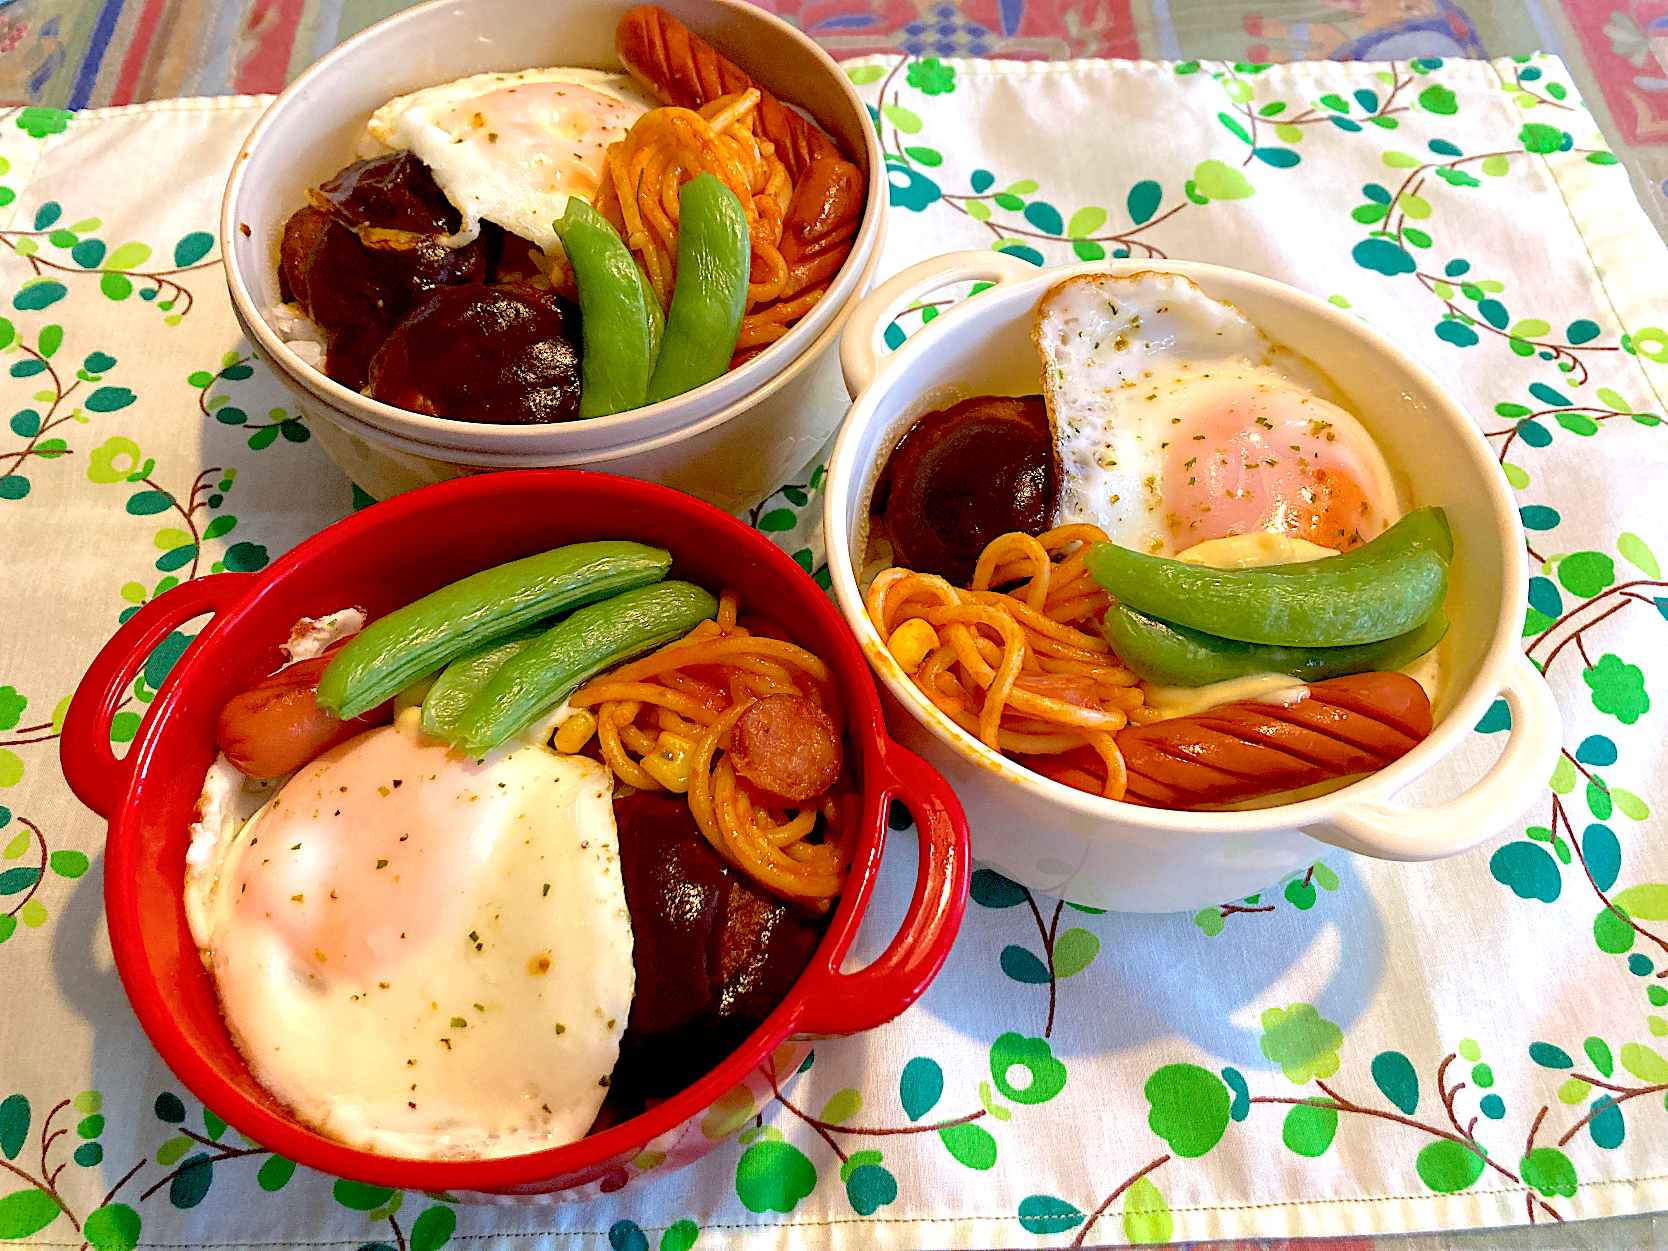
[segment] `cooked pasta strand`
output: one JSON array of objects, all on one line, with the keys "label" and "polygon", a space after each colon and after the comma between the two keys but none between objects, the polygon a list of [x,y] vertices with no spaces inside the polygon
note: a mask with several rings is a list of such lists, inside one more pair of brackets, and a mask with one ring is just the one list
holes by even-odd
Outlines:
[{"label": "cooked pasta strand", "polygon": [[[663,310],[669,307],[676,280],[678,193],[683,183],[703,172],[716,176],[739,198],[747,224],[751,251],[748,303],[736,355],[759,349],[783,335],[820,300],[849,248],[843,237],[829,240],[815,267],[790,267],[781,250],[785,213],[793,192],[792,179],[772,144],[754,132],[759,93],[750,89],[712,100],[698,110],[669,107],[654,109],[638,120],[624,138],[608,148],[597,206],[637,257]],[[856,222],[841,229],[855,235]]]},{"label": "cooked pasta strand", "polygon": [[742,713],[757,699],[777,692],[801,696],[820,706],[839,727],[843,720],[831,670],[820,658],[790,642],[753,633],[738,623],[739,597],[732,589],[722,592],[717,617],[653,653],[596,678],[569,697],[572,708],[595,708],[598,746],[604,760],[624,784],[643,790],[663,789],[662,782],[641,763],[644,758],[671,746],[673,758],[687,760],[689,808],[705,838],[730,864],[776,894],[824,909],[840,893],[855,845],[858,813],[850,775],[844,775],[825,793],[787,810],[758,806],[747,786],[738,782],[728,756],[731,732]]},{"label": "cooked pasta strand", "polygon": [[1055,755],[1090,747],[1106,769],[1102,796],[1122,800],[1128,775],[1113,735],[1125,725],[1153,720],[1136,679],[1089,622],[1103,612],[1110,600],[1086,572],[1087,546],[1107,536],[1093,525],[1068,525],[1034,536],[1015,532],[996,537],[980,554],[969,589],[957,588],[939,576],[896,567],[883,570],[870,585],[865,609],[884,639],[906,621],[917,618],[934,627],[941,644],[923,659],[911,677],[918,690],[943,714],[993,750],[1030,755]]}]

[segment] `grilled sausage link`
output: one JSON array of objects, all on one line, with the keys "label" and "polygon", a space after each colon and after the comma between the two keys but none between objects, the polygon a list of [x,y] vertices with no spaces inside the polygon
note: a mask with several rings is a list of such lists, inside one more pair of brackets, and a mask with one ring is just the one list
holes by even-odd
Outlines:
[{"label": "grilled sausage link", "polygon": [[783,253],[792,275],[784,299],[834,274],[849,249],[839,246],[854,234],[866,191],[864,175],[817,126],[784,104],[666,11],[651,4],[631,9],[616,27],[616,49],[625,69],[663,105],[697,109],[719,97],[753,88],[761,92],[755,120],[759,133],[771,142],[793,181],[795,190],[784,221]]},{"label": "grilled sausage link", "polygon": [[1128,769],[1128,801],[1179,810],[1246,800],[1383,768],[1409,751],[1431,732],[1432,718],[1428,699],[1417,681],[1401,673],[1367,673],[1312,683],[1305,698],[1288,706],[1257,702],[1233,703],[1188,716],[1123,730],[1115,737]]},{"label": "grilled sausage link", "polygon": [[832,142],[810,122],[787,107],[665,10],[653,5],[642,5],[627,12],[616,29],[616,50],[627,71],[663,104],[697,110],[717,97],[756,88],[762,96],[757,111],[758,128],[775,146],[775,152],[797,184],[817,156],[841,157]]},{"label": "grilled sausage link", "polygon": [[390,701],[353,720],[340,720],[317,706],[316,698],[319,679],[334,656],[334,647],[321,656],[286,666],[229,699],[217,716],[216,744],[232,763],[249,778],[274,779],[297,770],[327,750],[367,730],[391,722],[394,712]]},{"label": "grilled sausage link", "polygon": [[[848,253],[862,210],[867,186],[857,167],[834,152],[816,155],[803,176],[796,179],[784,219],[782,253],[794,273],[787,290],[801,290],[832,275]],[[820,263],[824,272],[814,272]]]}]

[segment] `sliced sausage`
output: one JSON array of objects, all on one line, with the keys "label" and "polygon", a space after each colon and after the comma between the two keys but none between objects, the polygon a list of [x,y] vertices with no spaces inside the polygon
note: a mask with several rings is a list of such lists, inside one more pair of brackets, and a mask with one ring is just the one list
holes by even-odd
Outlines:
[{"label": "sliced sausage", "polygon": [[799,695],[775,694],[757,700],[742,713],[734,726],[730,753],[736,773],[757,788],[791,803],[801,803],[825,792],[838,778],[842,762],[842,743],[834,722],[823,709]]},{"label": "sliced sausage", "polygon": [[1282,710],[1267,706],[1241,705],[1223,722],[1212,717],[1217,709],[1208,710],[1190,719],[1199,725],[1223,731],[1240,738],[1257,740],[1330,773],[1345,773],[1366,771],[1377,767],[1377,756],[1309,726],[1280,719],[1275,713]]},{"label": "sliced sausage", "polygon": [[1025,767],[1050,779],[1097,796],[1103,794],[1105,779],[1105,766],[1098,754],[1092,748],[1085,746],[1061,753],[1039,754],[1014,753],[1014,758]]},{"label": "sliced sausage", "polygon": [[1344,709],[1359,712],[1396,729],[1415,740],[1422,740],[1432,730],[1432,714],[1429,700],[1421,685],[1402,674],[1365,673],[1331,679],[1311,686],[1311,692],[1322,690],[1325,703]]},{"label": "sliced sausage", "polygon": [[642,5],[627,12],[616,29],[616,50],[627,71],[663,104],[696,110],[720,96],[759,89],[758,129],[775,147],[775,153],[797,182],[818,155],[839,156],[837,147],[814,125],[787,107],[673,16],[655,5]]},{"label": "sliced sausage", "polygon": [[855,233],[855,223],[862,211],[865,188],[864,179],[855,166],[831,151],[817,154],[795,183],[784,221],[783,256],[792,265],[836,247],[837,243]]},{"label": "sliced sausage", "polygon": [[[1172,809],[1186,809],[1263,797],[1353,775],[1375,772],[1402,756],[1430,734],[1432,720],[1429,699],[1416,681],[1400,673],[1369,673],[1310,684],[1307,697],[1289,706],[1247,701],[1121,731],[1115,737],[1127,768],[1127,802]],[[1019,756],[1020,763],[1056,781],[1096,795],[1102,792],[1106,768],[1091,747],[1053,755]]]}]

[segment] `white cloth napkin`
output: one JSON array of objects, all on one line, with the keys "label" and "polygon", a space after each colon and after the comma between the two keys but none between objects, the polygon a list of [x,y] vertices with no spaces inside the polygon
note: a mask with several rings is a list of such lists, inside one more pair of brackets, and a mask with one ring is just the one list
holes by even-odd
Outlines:
[{"label": "white cloth napkin", "polygon": [[[1523,62],[1249,66],[862,61],[847,67],[878,110],[895,195],[885,270],[952,248],[997,245],[1046,264],[1131,251],[1247,267],[1334,300],[1394,337],[1450,385],[1490,436],[1521,499],[1537,571],[1525,641],[1545,664],[1564,711],[1568,756],[1526,822],[1498,843],[1440,865],[1389,865],[1336,855],[1258,897],[1188,916],[1087,915],[980,873],[962,936],[943,974],[916,1009],[871,1035],[822,1043],[787,1097],[689,1171],[586,1204],[514,1211],[376,1191],[297,1170],[245,1144],[185,1094],[145,1044],[114,976],[100,905],[102,825],[71,797],[56,768],[54,737],[65,698],[123,611],[175,577],[260,565],[358,502],[236,334],[212,243],[223,174],[261,101],[181,101],[74,117],[34,109],[0,119],[0,310],[7,319],[0,477],[0,806],[0,1063],[0,1235],[48,1245],[436,1247],[453,1242],[674,1251],[694,1246],[1004,1247],[1456,1229],[1668,1208],[1668,990],[1668,853],[1654,837],[1667,767],[1662,669],[1665,440],[1665,255],[1557,61]],[[753,515],[813,567],[821,559],[815,467]],[[878,954],[902,913],[914,878],[912,837],[895,837],[857,956]],[[1498,709],[1471,742],[1463,766],[1479,769],[1499,741]],[[117,728],[128,734],[167,665],[159,659]],[[900,335],[938,311],[903,316]]]}]

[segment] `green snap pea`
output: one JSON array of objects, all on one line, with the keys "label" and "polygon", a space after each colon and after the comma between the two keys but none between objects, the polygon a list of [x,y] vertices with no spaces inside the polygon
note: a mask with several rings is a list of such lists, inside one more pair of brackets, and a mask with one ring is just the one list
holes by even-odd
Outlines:
[{"label": "green snap pea", "polygon": [[1217,570],[1133,552],[1109,543],[1096,543],[1089,551],[1086,564],[1093,577],[1111,596],[1146,616],[1238,641],[1296,647],[1330,647],[1371,643],[1404,634],[1430,617],[1444,601],[1453,542],[1441,508],[1424,508],[1409,514],[1371,542],[1345,554],[1313,561],[1239,570]]},{"label": "green snap pea", "polygon": [[691,390],[725,373],[734,354],[746,303],[752,249],[744,212],[737,196],[712,174],[702,173],[680,188],[676,283],[656,366],[648,387],[646,403],[653,404]]},{"label": "green snap pea", "polygon": [[579,197],[571,197],[555,229],[574,274],[580,303],[582,336],[580,418],[603,417],[643,406],[661,337],[662,319],[659,304],[630,251],[609,223]]},{"label": "green snap pea", "polygon": [[500,666],[545,632],[545,627],[534,627],[490,642],[453,660],[434,681],[422,703],[422,728],[425,736],[450,740],[454,728],[468,706]]},{"label": "green snap pea", "polygon": [[588,679],[605,670],[687,634],[701,621],[715,617],[718,604],[707,590],[687,582],[671,581],[630,591],[578,609],[499,667],[458,720],[448,740],[479,756],[507,740],[559,704]]},{"label": "green snap pea", "polygon": [[541,619],[576,606],[660,581],[672,565],[669,551],[631,541],[609,540],[574,544],[484,570],[450,584],[371,623],[342,647],[321,676],[316,703],[347,720],[363,714],[422,676],[441,668],[462,654]]},{"label": "green snap pea", "polygon": [[1105,637],[1123,663],[1140,678],[1159,684],[1192,688],[1241,677],[1269,673],[1284,674],[1311,682],[1350,674],[1399,670],[1437,645],[1448,631],[1448,620],[1440,609],[1416,628],[1386,640],[1350,646],[1328,647],[1286,647],[1229,640],[1143,616],[1119,602],[1108,608],[1102,626]]}]

